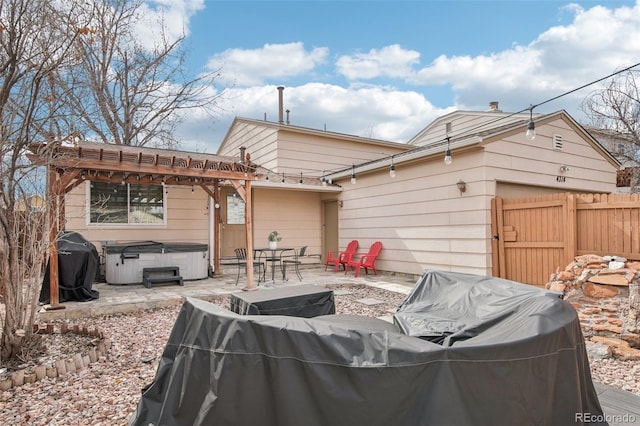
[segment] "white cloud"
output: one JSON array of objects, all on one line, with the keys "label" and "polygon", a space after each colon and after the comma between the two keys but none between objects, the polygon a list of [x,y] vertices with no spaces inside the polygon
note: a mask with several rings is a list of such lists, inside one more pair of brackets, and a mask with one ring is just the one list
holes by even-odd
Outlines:
[{"label": "white cloud", "polygon": [[[515,46],[508,50],[488,55],[472,56],[440,56],[426,67],[417,71],[408,81],[420,85],[450,85],[457,93],[459,105],[467,105],[472,108],[478,108],[478,99],[483,106],[492,99],[506,100],[512,111],[526,106],[525,99],[534,104],[564,93],[637,62],[640,49],[640,2],[632,7],[623,6],[617,9],[608,9],[599,5],[587,10],[572,4],[564,9],[575,14],[574,19],[570,25],[553,27],[544,32],[527,46]],[[572,95],[574,105],[589,92],[582,91]]]},{"label": "white cloud", "polygon": [[[411,91],[401,91],[379,86],[363,86],[346,88],[335,85],[318,83],[309,83],[303,85],[285,88],[283,95],[283,107],[290,110],[289,121],[293,125],[391,141],[406,142],[428,123],[441,115],[451,112],[452,108],[442,109],[434,107],[422,94]],[[226,90],[219,104],[220,111],[215,121],[204,115],[188,115],[189,124],[181,128],[181,135],[185,144],[201,150],[204,143],[208,152],[215,152],[227,131],[234,117],[239,117],[277,122],[279,114],[278,109],[278,91],[275,85],[244,88],[233,88]],[[197,139],[198,130],[207,129],[207,141]]]},{"label": "white cloud", "polygon": [[207,69],[214,70],[221,69],[226,79],[232,79],[236,86],[250,86],[262,84],[269,79],[278,79],[285,80],[311,71],[317,66],[325,62],[328,55],[328,48],[324,47],[313,48],[309,51],[305,50],[302,41],[284,44],[266,44],[258,49],[228,49],[210,59],[207,65]]},{"label": "white cloud", "polygon": [[352,55],[344,55],[338,58],[336,65],[339,73],[352,80],[363,79],[370,79],[380,77],[393,77],[391,78],[405,77],[413,72],[411,67],[419,63],[420,53],[416,51],[403,49],[400,45],[394,44],[378,50],[373,48],[367,53],[363,54],[359,53]]},{"label": "white cloud", "polygon": [[162,29],[169,42],[175,41],[183,36],[187,36],[190,34],[189,25],[190,18],[196,13],[205,8],[205,0],[148,0],[140,5],[139,13],[140,19],[137,23],[136,28],[137,40],[148,48],[153,48],[155,42],[159,40],[160,35],[159,30]]}]

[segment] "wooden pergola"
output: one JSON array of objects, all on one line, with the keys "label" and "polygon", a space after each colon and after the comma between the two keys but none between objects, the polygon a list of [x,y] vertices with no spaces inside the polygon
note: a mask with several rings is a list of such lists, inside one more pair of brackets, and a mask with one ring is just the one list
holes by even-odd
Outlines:
[{"label": "wooden pergola", "polygon": [[[245,217],[247,260],[247,290],[255,289],[252,265],[253,257],[251,195],[251,182],[261,177],[261,167],[252,163],[242,146],[238,157],[226,157],[208,154],[141,147],[85,142],[75,144],[55,143],[39,143],[29,145],[29,159],[37,165],[46,166],[48,171],[47,186],[49,233],[49,248],[50,309],[64,308],[59,302],[59,283],[57,245],[57,233],[64,230],[65,216],[64,195],[85,181],[116,183],[155,184],[200,186],[216,203],[220,203],[220,184],[231,184],[245,203]],[[220,271],[220,234],[219,230],[220,216],[219,209],[214,209],[214,243],[213,254],[215,271]]]}]

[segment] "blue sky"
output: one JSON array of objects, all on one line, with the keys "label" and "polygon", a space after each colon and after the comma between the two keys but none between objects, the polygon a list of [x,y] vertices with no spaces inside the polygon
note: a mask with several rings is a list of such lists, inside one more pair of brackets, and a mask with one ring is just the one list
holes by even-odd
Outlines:
[{"label": "blue sky", "polygon": [[[640,1],[595,0],[572,2],[550,0],[518,1],[459,0],[455,1],[284,1],[146,0],[151,11],[164,6],[165,19],[186,32],[185,47],[188,53],[189,70],[195,75],[206,70],[220,70],[221,76],[216,87],[210,89],[220,96],[216,111],[191,111],[185,118],[178,131],[185,148],[208,152],[216,151],[234,117],[278,120],[278,85],[284,86],[284,108],[290,110],[290,124],[400,142],[406,142],[437,117],[457,109],[487,110],[490,101],[499,101],[501,110],[515,112],[544,101],[640,61]],[[544,105],[534,111],[544,113],[564,109],[581,121],[580,101],[599,85],[595,85]]]}]

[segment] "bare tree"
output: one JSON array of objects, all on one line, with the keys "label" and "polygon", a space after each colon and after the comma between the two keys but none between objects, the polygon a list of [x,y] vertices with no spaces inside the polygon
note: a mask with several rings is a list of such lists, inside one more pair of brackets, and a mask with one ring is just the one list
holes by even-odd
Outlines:
[{"label": "bare tree", "polygon": [[632,192],[637,192],[640,188],[640,88],[638,84],[640,80],[640,71],[632,69],[611,78],[607,86],[590,94],[583,103],[582,108],[590,121],[589,125],[593,127],[598,134],[598,138],[614,156],[618,158],[627,172],[626,174]]},{"label": "bare tree", "polygon": [[89,0],[85,7],[75,9],[79,19],[90,21],[85,28],[80,29],[74,50],[75,67],[58,75],[58,83],[65,94],[69,116],[80,118],[74,124],[77,130],[87,138],[109,143],[125,145],[175,147],[180,143],[174,138],[174,128],[179,119],[179,112],[184,109],[199,107],[206,111],[214,110],[217,94],[208,94],[214,87],[217,72],[202,74],[194,78],[188,78],[185,74],[185,54],[182,48],[184,34],[171,41],[166,31],[168,26],[161,20],[148,26],[157,30],[152,34],[142,35],[140,17],[142,1],[137,0]]},{"label": "bare tree", "polygon": [[22,349],[33,337],[33,326],[40,287],[42,267],[47,251],[48,240],[46,230],[44,186],[36,168],[24,157],[30,142],[60,139],[61,127],[54,125],[59,111],[50,90],[53,74],[66,65],[69,50],[74,44],[76,24],[71,20],[69,1],[51,2],[47,0],[0,0],[0,178],[2,185],[0,192],[0,279],[4,309],[1,340],[0,359],[5,360],[20,355]]},{"label": "bare tree", "polygon": [[4,307],[0,353],[0,360],[19,357],[27,344],[37,340],[33,328],[49,241],[49,225],[42,210],[48,201],[45,195],[46,172],[27,161],[26,154],[31,143],[42,142],[57,144],[79,137],[126,145],[174,146],[178,143],[172,134],[180,110],[197,107],[211,112],[215,107],[214,81],[216,72],[189,78],[184,75],[183,35],[171,39],[166,32],[167,27],[162,20],[145,28],[157,28],[151,37],[140,37],[140,22],[146,9],[142,0],[0,0],[0,180],[0,275],[1,303]]}]

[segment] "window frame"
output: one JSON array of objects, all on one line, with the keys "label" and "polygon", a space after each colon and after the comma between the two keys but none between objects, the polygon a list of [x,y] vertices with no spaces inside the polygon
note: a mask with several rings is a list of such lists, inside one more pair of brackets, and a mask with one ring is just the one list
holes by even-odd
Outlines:
[{"label": "window frame", "polygon": [[[126,208],[127,222],[92,222],[91,219],[92,207],[91,203],[92,191],[92,184],[97,183],[106,183],[104,182],[93,182],[87,181],[86,185],[86,215],[85,215],[87,227],[99,227],[122,228],[126,228],[139,227],[144,228],[163,227],[167,226],[168,201],[167,192],[164,185],[129,183],[124,183],[127,187],[126,202]],[[163,210],[162,221],[153,223],[131,222],[131,207],[132,209],[131,185],[152,186],[160,186],[162,189],[162,206]],[[112,185],[121,185],[119,184],[112,183]]]}]

